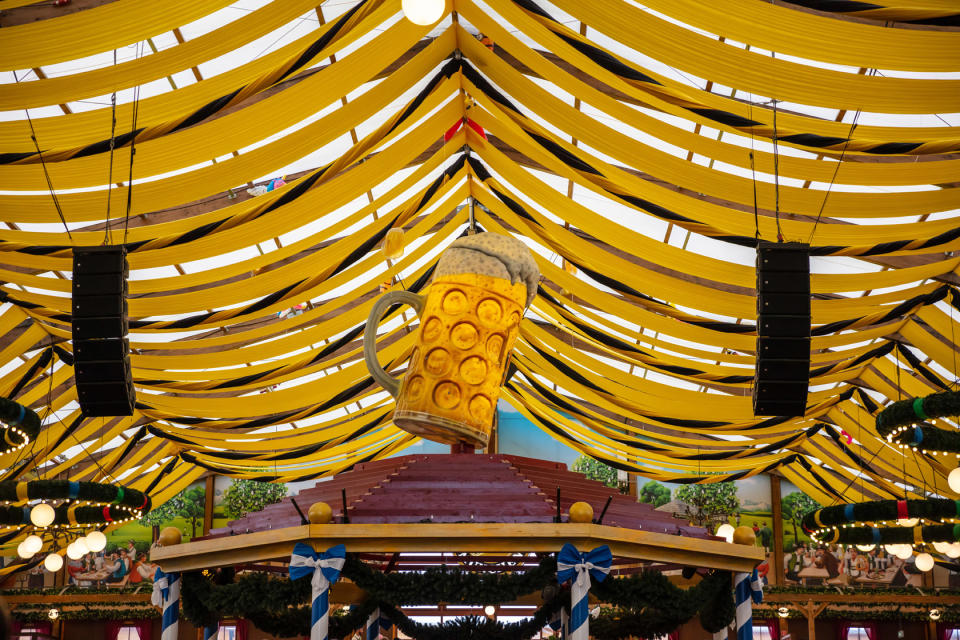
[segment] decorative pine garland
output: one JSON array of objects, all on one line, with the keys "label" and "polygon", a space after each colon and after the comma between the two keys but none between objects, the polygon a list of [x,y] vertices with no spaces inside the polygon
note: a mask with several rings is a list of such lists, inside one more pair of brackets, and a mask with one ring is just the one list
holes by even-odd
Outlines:
[{"label": "decorative pine garland", "polygon": [[41,422],[38,415],[31,409],[21,404],[7,398],[0,398],[0,436],[0,455],[12,452],[23,448],[37,437],[41,428]]},{"label": "decorative pine garland", "polygon": [[[409,619],[398,607],[444,602],[471,605],[500,604],[556,584],[556,558],[544,557],[537,568],[517,574],[480,574],[444,567],[419,573],[380,573],[348,554],[342,573],[368,594],[368,600],[348,613],[330,616],[330,637],[339,637],[363,626],[369,613],[378,607],[407,635],[423,640],[476,639],[497,640],[519,640],[533,636],[568,599],[569,593],[562,590],[537,610],[533,617],[519,623],[505,624],[478,617],[459,618],[440,625],[423,625]],[[605,620],[592,635],[601,640],[613,640],[631,635],[638,627],[653,635],[665,634],[699,614],[702,627],[712,633],[725,627],[735,615],[729,572],[711,572],[698,584],[684,591],[658,572],[647,572],[629,577],[608,580],[594,585],[591,591],[598,600],[616,605],[622,614],[619,620]],[[222,616],[244,616],[264,632],[283,637],[309,634],[310,581],[292,581],[259,573],[248,574],[230,583],[230,572],[221,572],[211,578],[195,572],[183,575],[181,599],[185,617],[198,627],[208,625]]]},{"label": "decorative pine garland", "polygon": [[[807,514],[802,521],[802,526],[805,531],[822,542],[845,544],[915,544],[960,541],[960,524],[940,524],[945,522],[960,523],[960,501],[936,498],[911,500],[886,500],[837,505],[818,509]],[[918,524],[912,527],[894,526],[897,520],[918,518]]]},{"label": "decorative pine garland", "polygon": [[59,480],[36,480],[27,482],[6,481],[0,483],[0,499],[4,504],[0,509],[0,525],[15,526],[30,524],[30,506],[26,504],[29,500],[63,501],[55,510],[55,518],[51,527],[66,527],[116,523],[137,519],[151,508],[150,496],[140,491],[113,484]]},{"label": "decorative pine garland", "polygon": [[920,398],[914,398],[895,402],[878,414],[876,420],[876,428],[879,434],[889,442],[895,443],[901,448],[910,448],[927,453],[954,453],[960,459],[960,431],[941,429],[922,422],[942,417],[960,415],[960,392],[947,391]]},{"label": "decorative pine garland", "polygon": [[11,615],[14,619],[23,622],[49,621],[49,610],[53,608],[58,609],[58,618],[62,620],[75,621],[127,620],[153,619],[161,617],[161,612],[158,608],[149,605],[139,606],[126,606],[118,608],[108,608],[95,606],[86,606],[82,608],[76,608],[76,603],[62,602],[53,602],[35,606],[26,606],[19,605],[14,608]]}]

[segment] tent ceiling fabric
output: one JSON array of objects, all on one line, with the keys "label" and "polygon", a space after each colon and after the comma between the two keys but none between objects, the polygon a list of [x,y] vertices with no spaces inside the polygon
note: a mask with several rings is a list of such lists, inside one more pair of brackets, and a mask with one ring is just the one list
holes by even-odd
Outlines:
[{"label": "tent ceiling fabric", "polygon": [[[934,493],[955,498],[945,481],[955,459],[893,449],[876,434],[872,418],[888,402],[951,388],[957,379],[960,136],[958,132],[960,36],[956,28],[901,24],[956,18],[944,3],[890,0],[850,17],[754,0],[583,3],[566,0],[452,0],[447,17],[430,29],[402,20],[399,0],[321,4],[283,0],[241,3],[246,13],[157,50],[25,79],[27,71],[125,46],[235,6],[215,0],[157,3],[117,0],[89,10],[0,29],[0,61],[10,82],[0,98],[0,200],[6,224],[0,232],[0,393],[39,410],[47,427],[29,448],[3,457],[3,479],[63,476],[76,480],[122,480],[160,504],[208,471],[239,477],[289,481],[324,477],[402,450],[417,440],[390,424],[392,402],[365,371],[360,342],[366,317],[382,285],[420,290],[441,250],[468,228],[469,197],[484,230],[518,235],[533,249],[544,277],[519,339],[504,398],[545,432],[575,449],[645,477],[684,482],[724,480],[775,470],[824,503]],[[754,418],[750,399],[754,361],[753,242],[778,237],[812,243],[813,345],[809,409],[804,418]],[[106,241],[129,247],[132,367],[139,403],[131,418],[82,419],[72,381],[70,326],[71,247]],[[401,310],[381,325],[380,360],[400,369],[413,348],[417,318]],[[387,261],[378,250],[388,229],[405,229],[405,254]],[[288,184],[253,198],[245,189],[285,172]],[[231,51],[273,37],[272,51],[232,58]],[[110,154],[110,91],[119,90],[115,151]],[[184,84],[184,73],[219,60],[215,74]],[[275,39],[288,25],[313,20],[299,35]],[[466,117],[484,129],[465,128],[443,135]],[[152,87],[133,108],[132,86]],[[133,194],[127,193],[133,142]]]}]

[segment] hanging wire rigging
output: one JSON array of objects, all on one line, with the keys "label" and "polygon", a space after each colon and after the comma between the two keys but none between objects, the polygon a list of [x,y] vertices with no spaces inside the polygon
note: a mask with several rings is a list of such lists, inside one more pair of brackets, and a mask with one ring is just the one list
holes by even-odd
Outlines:
[{"label": "hanging wire rigging", "polygon": [[[66,221],[50,176],[41,150],[38,142],[34,126],[28,109],[24,108],[26,117],[31,134],[31,139],[33,142],[39,158],[48,188],[58,215],[71,242],[73,241],[72,235]],[[13,73],[16,84],[20,82],[14,69]]]}]

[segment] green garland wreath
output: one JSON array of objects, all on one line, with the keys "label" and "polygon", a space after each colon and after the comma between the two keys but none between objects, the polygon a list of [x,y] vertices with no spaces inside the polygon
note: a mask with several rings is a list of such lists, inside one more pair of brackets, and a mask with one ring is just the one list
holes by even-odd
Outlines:
[{"label": "green garland wreath", "polygon": [[[804,516],[801,525],[807,533],[822,542],[832,544],[915,544],[960,541],[960,524],[941,524],[945,522],[960,523],[960,501],[938,498],[911,500],[886,500],[836,505],[815,510]],[[905,517],[918,519],[919,523],[913,527],[894,526],[897,520]],[[870,522],[873,526],[863,526]]]},{"label": "green garland wreath", "polygon": [[156,607],[148,605],[138,606],[134,605],[114,608],[91,606],[79,609],[66,607],[72,607],[76,603],[53,603],[25,607],[21,605],[16,606],[11,613],[12,618],[22,622],[37,622],[50,620],[48,613],[51,608],[58,608],[58,618],[62,620],[75,621],[127,620],[153,619],[161,617],[161,611]]},{"label": "green garland wreath", "polygon": [[[438,625],[423,625],[409,619],[398,607],[442,602],[475,605],[500,604],[556,584],[556,557],[544,557],[537,568],[518,574],[481,574],[443,567],[419,573],[380,573],[348,554],[342,573],[368,594],[368,599],[348,613],[330,616],[331,638],[345,635],[363,626],[370,612],[378,606],[405,634],[424,640],[470,639],[519,640],[533,636],[569,598],[569,592],[561,590],[536,611],[533,617],[518,623],[505,624],[478,617],[461,618]],[[620,611],[620,620],[604,620],[592,635],[601,640],[612,640],[628,637],[640,627],[653,636],[668,633],[699,614],[702,627],[712,633],[725,627],[735,616],[730,573],[719,571],[708,574],[700,583],[686,590],[677,587],[659,572],[647,572],[630,577],[611,579],[594,585],[590,591],[598,600],[616,605]],[[248,574],[232,582],[231,571],[222,571],[211,577],[196,572],[183,574],[181,598],[185,618],[197,626],[208,626],[221,617],[242,616],[267,633],[283,637],[309,634],[310,584],[308,580],[293,581],[260,573]]]},{"label": "green garland wreath", "polygon": [[0,455],[10,453],[24,447],[36,438],[41,428],[41,422],[38,415],[31,409],[21,404],[7,398],[0,398],[0,431],[2,431],[2,446],[6,446],[5,450],[0,450]]},{"label": "green garland wreath", "polygon": [[118,523],[138,519],[151,508],[151,501],[148,495],[140,491],[113,484],[59,480],[37,480],[25,482],[9,481],[0,482],[0,499],[4,504],[0,508],[0,525],[9,526],[29,525],[31,507],[25,503],[30,500],[60,500],[65,501],[55,508],[55,518],[50,526],[55,528]]},{"label": "green garland wreath", "polygon": [[954,453],[960,459],[960,432],[942,429],[926,424],[917,424],[929,419],[960,415],[960,392],[947,391],[920,398],[914,398],[895,402],[878,414],[876,420],[876,431],[889,442],[895,443],[901,448],[910,448],[927,453]]}]

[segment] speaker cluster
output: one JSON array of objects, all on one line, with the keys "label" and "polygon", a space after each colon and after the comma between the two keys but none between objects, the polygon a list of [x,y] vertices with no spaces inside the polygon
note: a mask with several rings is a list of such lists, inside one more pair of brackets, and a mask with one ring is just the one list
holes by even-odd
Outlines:
[{"label": "speaker cluster", "polygon": [[753,402],[754,414],[760,416],[804,416],[809,383],[811,311],[809,245],[802,243],[773,243],[760,240],[757,249],[757,314],[756,369],[753,390]]},{"label": "speaker cluster", "polygon": [[75,247],[73,251],[72,309],[72,330],[75,377],[79,403],[84,416],[131,416],[136,402],[129,357],[127,293],[129,269],[124,246],[98,246],[94,247]]}]

